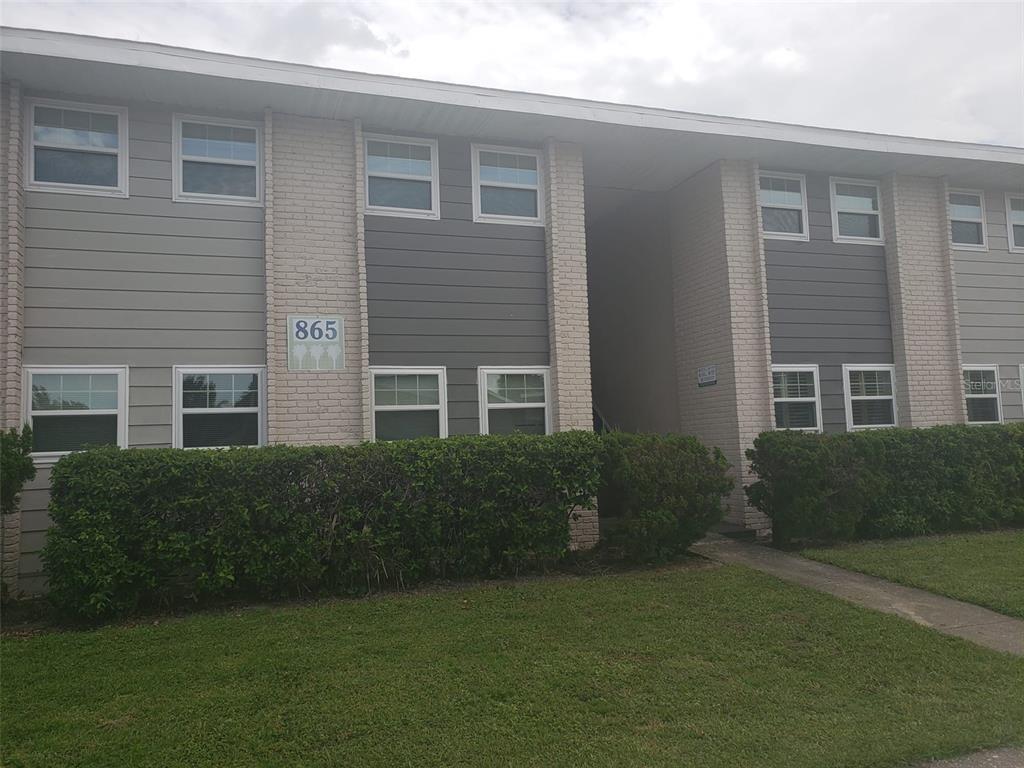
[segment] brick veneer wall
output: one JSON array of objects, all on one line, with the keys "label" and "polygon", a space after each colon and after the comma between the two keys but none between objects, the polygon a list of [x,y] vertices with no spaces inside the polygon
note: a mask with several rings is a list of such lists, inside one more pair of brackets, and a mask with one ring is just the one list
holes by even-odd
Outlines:
[{"label": "brick veneer wall", "polygon": [[[265,116],[267,352],[268,384],[268,438],[270,443],[323,444],[360,442],[365,436],[365,290],[361,296],[358,250],[356,129],[348,122],[275,113]],[[287,362],[286,315],[300,313],[341,315],[344,320],[344,371],[288,371]]]},{"label": "brick veneer wall", "polygon": [[960,367],[960,343],[946,209],[947,185],[940,179],[891,175],[883,181],[882,204],[894,355],[896,365],[898,418],[901,426],[919,427],[966,422],[966,410]]},{"label": "brick veneer wall", "polygon": [[[22,422],[22,348],[24,324],[24,204],[21,178],[23,169],[22,138],[22,103],[20,83],[11,81],[0,86],[0,181],[4,191],[0,206],[0,252],[3,262],[0,266],[0,428],[20,427]],[[12,593],[17,593],[21,534],[21,512],[3,516],[0,526],[0,578]]]},{"label": "brick veneer wall", "polygon": [[[729,499],[729,520],[757,530],[767,529],[769,521],[746,505],[742,485],[752,481],[744,454],[756,435],[771,427],[770,352],[767,315],[767,295],[755,183],[757,168],[752,162],[718,161],[689,179],[672,192],[672,249],[677,377],[679,388],[680,431],[700,437],[707,444],[719,447],[732,465],[737,484]],[[697,387],[697,368],[717,364],[717,384],[701,388]]]},{"label": "brick veneer wall", "polygon": [[[576,429],[593,429],[587,275],[583,157],[580,145],[549,140],[546,144],[546,247],[548,274],[548,309],[550,356],[551,419],[554,432]],[[599,529],[598,513],[596,507],[579,511],[572,525],[572,546],[580,550],[597,544]]]}]

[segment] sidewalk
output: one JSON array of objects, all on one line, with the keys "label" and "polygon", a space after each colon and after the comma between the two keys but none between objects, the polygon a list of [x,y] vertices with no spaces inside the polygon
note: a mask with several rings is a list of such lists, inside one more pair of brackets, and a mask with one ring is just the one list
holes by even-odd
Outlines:
[{"label": "sidewalk", "polygon": [[918,768],[1024,768],[1024,749],[1005,748],[979,752],[957,758],[935,761],[923,764]]},{"label": "sidewalk", "polygon": [[[862,606],[899,616],[946,634],[959,637],[994,650],[1024,656],[1024,621],[999,614],[984,608],[870,576],[853,572],[760,545],[737,541],[715,534],[709,535],[692,547],[693,552],[722,563],[740,564],[790,582],[821,591]],[[989,763],[963,763],[964,766],[985,766]],[[992,766],[1002,768],[1004,763],[995,762]]]}]

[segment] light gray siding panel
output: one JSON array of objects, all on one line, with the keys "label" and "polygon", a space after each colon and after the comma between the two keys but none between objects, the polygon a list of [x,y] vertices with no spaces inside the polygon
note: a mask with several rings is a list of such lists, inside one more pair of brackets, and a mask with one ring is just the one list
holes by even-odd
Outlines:
[{"label": "light gray siding panel", "polygon": [[893,360],[884,246],[834,243],[832,237],[828,176],[808,173],[809,242],[764,239],[772,352],[774,364],[819,364],[823,426],[826,431],[841,431],[846,428],[841,366],[845,363],[890,364]]},{"label": "light gray siding panel", "polygon": [[84,289],[79,286],[56,288],[32,288],[33,302],[29,308],[116,309],[185,310],[200,312],[238,311],[259,313],[262,321],[265,311],[265,296],[263,292],[239,293],[195,292],[187,294],[169,290],[124,290]]},{"label": "light gray siding panel", "polygon": [[374,215],[365,216],[370,358],[371,365],[443,365],[447,367],[449,434],[473,434],[479,431],[476,368],[485,365],[547,365],[548,353],[544,228],[474,223],[471,215],[470,140],[442,136],[438,139],[441,220],[425,220]]},{"label": "light gray siding panel", "polygon": [[985,199],[988,251],[953,250],[954,269],[957,291],[962,359],[964,364],[997,365],[1001,382],[1003,415],[1005,421],[1024,421],[1024,404],[1022,398],[1019,366],[1024,362],[1024,254],[1010,252],[1008,247],[1004,190],[985,190]]},{"label": "light gray siding panel", "polygon": [[262,259],[246,257],[170,255],[85,251],[81,250],[75,251],[47,249],[37,249],[35,263],[38,268],[67,269],[70,263],[77,269],[111,270],[119,272],[141,271],[147,274],[154,272],[180,273],[188,275],[201,274],[212,274],[257,276],[262,278],[264,271]]},{"label": "light gray siding panel", "polygon": [[[171,371],[175,364],[222,364],[261,365],[265,363],[265,301],[263,255],[263,209],[257,207],[173,202],[171,179],[172,109],[148,104],[129,106],[129,199],[27,191],[26,195],[26,299],[25,362],[29,365],[129,365],[129,444],[132,448],[171,445]],[[29,520],[39,520],[48,484],[38,485],[37,498],[29,494]],[[75,100],[89,101],[86,95],[76,94]]]}]

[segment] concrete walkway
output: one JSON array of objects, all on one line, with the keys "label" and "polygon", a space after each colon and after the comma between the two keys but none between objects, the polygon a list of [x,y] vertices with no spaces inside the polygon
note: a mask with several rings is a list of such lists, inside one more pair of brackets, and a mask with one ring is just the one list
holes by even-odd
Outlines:
[{"label": "concrete walkway", "polygon": [[979,752],[957,758],[929,762],[922,765],[918,768],[1024,768],[1024,749],[1005,748]]},{"label": "concrete walkway", "polygon": [[886,613],[894,614],[949,635],[957,636],[994,650],[1024,656],[1024,621],[1002,615],[978,606],[811,560],[764,546],[729,539],[717,534],[710,534],[693,547],[693,551],[718,562],[744,565],[784,580],[827,593],[856,604]]}]

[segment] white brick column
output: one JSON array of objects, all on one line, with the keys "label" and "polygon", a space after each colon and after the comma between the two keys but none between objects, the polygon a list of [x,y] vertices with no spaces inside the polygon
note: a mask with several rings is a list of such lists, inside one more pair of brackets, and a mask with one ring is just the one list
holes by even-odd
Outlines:
[{"label": "white brick column", "polygon": [[360,364],[362,372],[362,439],[370,440],[372,433],[371,379],[369,365],[369,342],[368,309],[365,224],[364,216],[366,188],[362,182],[365,172],[365,145],[361,120],[355,120],[354,127],[355,177],[356,245],[357,269],[360,322]]},{"label": "white brick column", "polygon": [[[728,501],[730,521],[757,530],[765,530],[770,523],[758,511],[747,507],[742,486],[753,481],[744,453],[759,433],[771,428],[770,338],[768,324],[767,291],[756,187],[757,165],[746,161],[718,161],[683,183],[672,194],[673,213],[671,238],[677,372],[681,432],[698,436],[706,445],[720,447],[733,469],[736,486]],[[717,383],[698,388],[697,368],[717,365]]]},{"label": "white brick column", "polygon": [[[0,430],[22,425],[22,373],[24,322],[24,205],[22,185],[22,104],[20,83],[14,81],[3,85],[0,95],[0,180],[4,191],[0,206],[0,252],[3,262],[0,272]],[[17,593],[21,534],[21,511],[4,516],[0,525],[0,578],[12,593]]]},{"label": "white brick column", "polygon": [[548,273],[548,309],[553,429],[557,431],[576,429],[591,430],[593,426],[591,388],[583,166],[582,148],[578,145],[549,140],[546,145],[547,164],[546,217],[546,246]]},{"label": "white brick column", "polygon": [[[365,323],[365,299],[361,297],[357,234],[357,179],[356,134],[353,123],[276,113],[266,119],[267,196],[266,218],[267,367],[268,373],[268,437],[270,443],[322,444],[355,443],[364,439]],[[345,369],[336,371],[292,371],[288,370],[286,318],[290,314],[337,314],[343,317]]]},{"label": "white brick column", "polygon": [[960,369],[960,341],[956,312],[955,289],[946,210],[947,188],[943,179],[891,175],[884,180],[882,206],[894,355],[896,365],[898,418],[901,426],[922,427],[967,421]]},{"label": "white brick column", "polygon": [[[590,355],[583,158],[581,145],[549,140],[546,144],[546,188],[545,201],[548,311],[552,426],[554,431],[593,430]],[[596,545],[599,537],[599,519],[596,504],[591,509],[577,510],[577,519],[571,523],[571,545],[573,549],[586,549]]]}]

